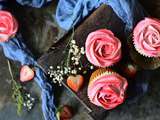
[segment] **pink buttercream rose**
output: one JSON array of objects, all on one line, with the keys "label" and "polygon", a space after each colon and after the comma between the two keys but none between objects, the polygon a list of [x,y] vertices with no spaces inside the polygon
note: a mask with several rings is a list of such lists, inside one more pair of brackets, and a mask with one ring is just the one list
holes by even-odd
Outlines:
[{"label": "pink buttercream rose", "polygon": [[111,71],[106,71],[106,72],[99,76],[90,82],[88,88],[88,96],[91,102],[96,105],[102,107],[107,110],[113,109],[114,108],[123,103],[125,99],[125,93],[128,85],[127,80],[123,77],[116,73],[110,72]]},{"label": "pink buttercream rose", "polygon": [[95,31],[89,34],[86,41],[85,45],[86,51],[86,56],[88,60],[89,61],[96,66],[103,67],[107,67],[112,65],[120,60],[121,56],[121,43],[119,39],[115,37],[113,33],[109,30],[105,29],[101,29],[96,31]]},{"label": "pink buttercream rose", "polygon": [[145,56],[152,57],[160,57],[160,20],[156,19],[149,18],[145,18],[145,19],[139,22],[135,28],[133,32],[133,39],[136,50],[141,54]]},{"label": "pink buttercream rose", "polygon": [[15,35],[18,29],[18,25],[16,20],[12,15],[12,14],[6,11],[2,10],[0,10],[0,42],[4,42],[9,40],[9,38]]}]

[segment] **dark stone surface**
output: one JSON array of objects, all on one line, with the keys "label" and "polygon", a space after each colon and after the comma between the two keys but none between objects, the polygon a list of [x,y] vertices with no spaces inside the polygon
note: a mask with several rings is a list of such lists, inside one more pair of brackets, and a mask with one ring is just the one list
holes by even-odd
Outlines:
[{"label": "dark stone surface", "polygon": [[[23,33],[27,44],[36,56],[37,57],[47,51],[53,43],[63,36],[65,32],[59,29],[54,21],[52,11],[54,14],[54,8],[55,10],[56,3],[53,2],[51,6],[42,9],[24,8],[18,5],[11,4],[12,10],[15,14],[19,20],[22,26],[24,26]],[[126,103],[114,110],[110,111],[106,119],[107,120],[160,120],[160,113],[159,115],[160,108],[160,86],[160,69],[151,72],[151,79],[149,80],[150,86],[149,92],[147,93],[134,103],[130,104]],[[39,99],[36,105],[32,111],[28,113],[25,110],[21,117],[17,116],[16,111],[16,107],[14,103],[11,98],[11,94],[12,92],[10,82],[10,77],[7,65],[6,59],[4,58],[2,50],[0,50],[0,62],[1,66],[0,73],[0,86],[1,84],[0,91],[0,120],[43,120],[43,116],[41,111],[40,100],[39,88],[37,86],[34,82],[28,83],[24,86],[27,86],[28,90],[30,89],[35,96]],[[84,107],[76,100],[74,95],[71,95],[70,91],[66,90],[66,89],[57,87],[54,91],[59,91],[57,95],[56,100],[60,104],[69,104],[73,106],[76,114],[72,120],[90,120],[89,116],[88,116]],[[140,0],[152,16],[159,17],[160,0]]]},{"label": "dark stone surface", "polygon": [[153,17],[160,18],[160,13],[159,15],[160,9],[160,0],[139,0],[140,2],[146,10],[151,17]]},{"label": "dark stone surface", "polygon": [[[113,11],[109,6],[103,5],[99,8],[91,15],[75,30],[74,37],[73,39],[75,39],[78,46],[84,46],[85,42],[86,39],[89,33],[98,29],[102,29],[106,28],[112,30],[116,36],[118,36],[121,40],[123,44],[124,38],[124,26],[122,22]],[[39,63],[45,70],[47,73],[48,66],[52,65],[56,70],[56,66],[59,65],[60,61],[64,58],[65,54],[63,54],[63,51],[66,46],[67,42],[68,44],[68,39],[69,38],[65,37],[64,38],[60,40],[58,44],[54,45],[54,47],[55,49],[45,54],[39,59]],[[90,112],[91,116],[95,119],[101,119],[101,120],[106,117],[107,113],[103,108],[99,107],[96,106],[91,103],[90,102],[87,96],[87,90],[89,77],[91,73],[85,76],[85,84],[83,88],[77,94],[78,97],[86,104],[88,111],[85,112]],[[84,67],[87,62],[87,61],[85,57],[83,57],[83,61],[82,63]],[[105,12],[107,14],[102,14]],[[45,62],[48,61],[47,63]]]},{"label": "dark stone surface", "polygon": [[53,1],[49,6],[39,9],[29,7],[25,7],[21,6],[13,1],[9,3],[9,9],[15,16],[19,23],[19,28],[28,47],[38,59],[43,53],[47,52],[50,47],[58,41],[59,41],[59,39],[63,37],[66,33],[65,31],[59,28],[55,20],[55,15],[54,17],[57,1]]},{"label": "dark stone surface", "polygon": [[[97,10],[84,21],[75,31],[74,39],[75,39],[79,46],[83,45],[84,46],[85,41],[88,34],[93,31],[102,28],[107,28],[112,30],[122,41],[122,42],[124,46],[124,40],[123,23],[121,22],[110,8],[105,6],[103,6]],[[101,119],[99,120],[106,119],[116,119],[120,116],[119,113],[123,114],[124,117],[121,119],[130,119],[130,116],[129,116],[124,112],[128,111],[128,114],[132,114],[131,115],[131,119],[136,119],[134,118],[137,117],[131,112],[137,109],[141,110],[143,108],[139,108],[135,105],[137,105],[137,103],[141,102],[141,99],[139,99],[133,102],[127,102],[116,109],[111,111],[106,112],[106,111],[100,108],[95,106],[89,102],[86,93],[87,93],[87,82],[85,82],[86,84],[85,84],[83,89],[77,93],[77,96],[86,104],[87,108],[91,109],[92,112],[91,113],[92,117],[96,120]],[[66,35],[64,38],[59,41],[59,43],[53,46],[54,49],[49,51],[49,53],[44,54],[39,60],[39,62],[41,65],[45,70],[47,72],[49,66],[51,65],[54,67],[56,67],[63,58],[63,54],[61,54],[66,45],[68,40]],[[141,76],[145,76],[148,72],[141,73]],[[147,78],[140,77],[139,79],[145,80]],[[132,108],[129,106],[133,106],[133,108],[131,110],[127,108]],[[142,106],[147,103],[142,102]],[[86,81],[88,81],[88,77],[87,78],[85,75]],[[105,12],[106,14],[104,15],[101,13]],[[138,114],[137,116],[140,117]],[[127,57],[127,55],[124,56]],[[149,79],[148,77],[147,80]],[[115,118],[113,117],[116,116]]]}]

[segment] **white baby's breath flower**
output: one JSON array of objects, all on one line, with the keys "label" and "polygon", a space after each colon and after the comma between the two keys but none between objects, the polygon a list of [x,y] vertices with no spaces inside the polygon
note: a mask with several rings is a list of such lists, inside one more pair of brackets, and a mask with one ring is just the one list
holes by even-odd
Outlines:
[{"label": "white baby's breath flower", "polygon": [[76,41],[75,40],[71,40],[72,45],[73,44],[76,44]]},{"label": "white baby's breath flower", "polygon": [[76,60],[75,65],[79,65],[79,62],[77,61]]},{"label": "white baby's breath flower", "polygon": [[93,69],[95,68],[92,66],[90,66],[91,71]]},{"label": "white baby's breath flower", "polygon": [[72,53],[75,51],[72,49],[70,49],[69,52]]},{"label": "white baby's breath flower", "polygon": [[85,52],[84,47],[81,47],[81,54],[85,54]]},{"label": "white baby's breath flower", "polygon": [[81,70],[83,69],[79,67],[78,69]]},{"label": "white baby's breath flower", "polygon": [[79,53],[79,49],[75,49],[74,53],[72,54],[77,55]]},{"label": "white baby's breath flower", "polygon": [[60,66],[57,66],[57,69],[60,69]]},{"label": "white baby's breath flower", "polygon": [[75,69],[70,72],[73,74],[77,74],[77,69],[76,71]]},{"label": "white baby's breath flower", "polygon": [[76,59],[74,58],[73,56],[71,59],[72,61]]},{"label": "white baby's breath flower", "polygon": [[53,66],[48,67],[51,69],[53,69]]}]

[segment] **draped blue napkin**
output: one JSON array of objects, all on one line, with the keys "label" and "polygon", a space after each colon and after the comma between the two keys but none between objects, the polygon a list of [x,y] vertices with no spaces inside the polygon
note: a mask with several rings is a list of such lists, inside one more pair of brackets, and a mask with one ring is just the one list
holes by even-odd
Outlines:
[{"label": "draped blue napkin", "polygon": [[[41,93],[42,109],[45,120],[57,120],[56,115],[56,108],[54,103],[54,99],[53,88],[49,81],[47,80],[47,76],[38,64],[36,60],[34,58],[32,54],[24,43],[23,39],[20,33],[16,33],[18,34],[13,38],[6,42],[0,42],[0,45],[3,49],[4,55],[9,59],[14,60],[12,61],[17,61],[21,63],[21,65],[28,65],[32,66],[35,70],[35,75],[34,79],[41,89]],[[3,10],[4,7],[1,1],[0,4],[0,8],[2,8]]]},{"label": "draped blue napkin", "polygon": [[37,83],[41,89],[42,107],[43,112],[45,119],[46,120],[56,120],[56,118],[55,114],[56,108],[54,104],[53,88],[52,87],[50,83],[49,83],[45,74],[36,61],[33,57],[31,53],[27,48],[25,44],[24,45],[23,40],[20,34],[17,35],[11,39],[7,42],[0,42],[0,46],[4,47],[3,48],[4,53],[6,57],[14,61],[17,61],[21,63],[21,65],[31,65],[35,70],[36,71],[35,78],[34,78]]},{"label": "draped blue napkin", "polygon": [[56,18],[57,22],[61,28],[68,31],[69,30],[82,20],[94,10],[100,6],[101,4],[105,4],[110,6],[114,11],[122,20],[126,25],[126,27],[125,25],[126,31],[130,31],[134,26],[137,22],[145,16],[145,12],[137,0],[59,0],[59,1],[56,12]]},{"label": "draped blue napkin", "polygon": [[50,3],[52,0],[16,0],[18,3],[24,6],[30,6],[31,7],[40,8]]}]

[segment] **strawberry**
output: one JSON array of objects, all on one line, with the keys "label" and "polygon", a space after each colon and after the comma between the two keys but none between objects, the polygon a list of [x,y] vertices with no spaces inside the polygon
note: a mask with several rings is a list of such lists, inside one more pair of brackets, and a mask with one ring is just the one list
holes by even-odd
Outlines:
[{"label": "strawberry", "polygon": [[29,66],[25,65],[23,66],[22,67],[20,73],[20,81],[23,82],[29,81],[33,79],[34,77],[34,72]]},{"label": "strawberry", "polygon": [[83,76],[81,75],[74,75],[76,76],[70,75],[67,79],[67,84],[73,91],[78,92],[81,87],[82,87],[84,80]]},{"label": "strawberry", "polygon": [[65,105],[61,108],[60,115],[60,120],[70,120],[73,116],[72,108],[70,106],[66,105]]},{"label": "strawberry", "polygon": [[128,75],[128,77],[134,78],[137,72],[137,67],[135,65],[131,64],[127,64],[124,68],[124,72]]}]

